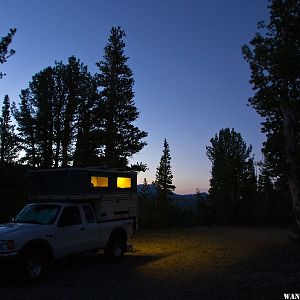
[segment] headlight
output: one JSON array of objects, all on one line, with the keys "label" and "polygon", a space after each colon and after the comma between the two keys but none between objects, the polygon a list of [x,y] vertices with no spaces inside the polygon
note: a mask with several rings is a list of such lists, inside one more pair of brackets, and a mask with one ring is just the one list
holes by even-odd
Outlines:
[{"label": "headlight", "polygon": [[15,247],[14,241],[10,240],[0,240],[0,250],[13,250]]}]

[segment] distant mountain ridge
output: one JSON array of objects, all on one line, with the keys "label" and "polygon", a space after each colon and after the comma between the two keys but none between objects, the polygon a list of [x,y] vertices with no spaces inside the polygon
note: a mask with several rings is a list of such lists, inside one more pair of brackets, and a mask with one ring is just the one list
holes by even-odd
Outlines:
[{"label": "distant mountain ridge", "polygon": [[[207,193],[204,192],[200,193],[200,198],[198,194],[184,194],[184,195],[173,193],[172,194],[170,198],[176,207],[179,207],[183,209],[190,210],[196,210],[198,206],[197,206],[199,201],[207,199],[208,195]],[[146,194],[149,199],[150,199],[155,197],[157,193],[157,187],[153,184],[149,184],[148,187],[148,191]],[[144,185],[140,183],[137,187],[138,194],[141,194],[143,190]]]}]

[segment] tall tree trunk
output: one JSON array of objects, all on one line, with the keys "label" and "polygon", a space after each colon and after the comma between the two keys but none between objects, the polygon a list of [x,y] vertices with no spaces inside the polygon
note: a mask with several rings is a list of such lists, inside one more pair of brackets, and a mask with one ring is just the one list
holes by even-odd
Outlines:
[{"label": "tall tree trunk", "polygon": [[56,167],[56,169],[59,165],[59,156],[60,144],[60,140],[57,140],[56,143],[55,151],[54,156],[54,167]]},{"label": "tall tree trunk", "polygon": [[109,167],[118,167],[116,163],[115,149],[114,144],[114,137],[116,134],[115,125],[114,127],[113,121],[111,116],[109,119],[108,117],[105,133],[105,165]]},{"label": "tall tree trunk", "polygon": [[79,128],[77,134],[77,138],[75,150],[73,157],[73,166],[84,166],[88,165],[85,163],[88,161],[88,157],[85,157],[85,155],[87,152],[88,151],[84,151],[87,149],[88,145],[89,144],[85,143],[84,134],[82,131],[83,130]]},{"label": "tall tree trunk", "polygon": [[62,143],[62,167],[64,167],[68,166],[68,152],[69,142],[69,138],[67,133],[65,133]]},{"label": "tall tree trunk", "polygon": [[3,166],[4,166],[5,149],[5,132],[4,134],[3,130],[2,128],[1,135],[1,148],[0,161],[0,165]]},{"label": "tall tree trunk", "polygon": [[64,167],[68,166],[69,157],[68,154],[71,141],[72,130],[71,125],[73,115],[69,114],[69,112],[66,112],[67,115],[65,120],[64,123],[62,138],[62,144],[61,142],[62,150],[62,167]]},{"label": "tall tree trunk", "polygon": [[283,131],[285,142],[285,148],[287,169],[287,173],[290,191],[292,199],[294,213],[296,222],[300,231],[300,182],[299,161],[297,153],[297,120],[296,116],[295,111],[290,103],[283,101],[280,106],[283,116]]}]

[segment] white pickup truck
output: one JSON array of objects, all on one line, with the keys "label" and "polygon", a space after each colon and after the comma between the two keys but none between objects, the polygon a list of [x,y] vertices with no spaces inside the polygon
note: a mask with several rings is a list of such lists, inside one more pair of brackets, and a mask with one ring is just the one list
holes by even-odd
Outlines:
[{"label": "white pickup truck", "polygon": [[[92,193],[78,194],[69,193],[56,195],[52,194],[32,193],[31,200],[40,200],[25,206],[17,216],[8,223],[0,225],[0,264],[4,267],[2,271],[12,269],[27,280],[35,280],[40,278],[45,272],[49,263],[53,259],[88,251],[104,250],[105,255],[113,259],[121,258],[127,249],[127,240],[133,237],[136,227],[137,200],[135,191],[136,185],[136,173],[122,173],[110,170],[109,172],[89,169],[72,169],[64,170],[64,174],[59,179],[65,185],[70,175],[73,180],[87,171],[87,176],[82,177],[87,179],[89,183],[95,183],[90,186]],[[46,170],[35,173],[33,177],[49,181],[49,177],[56,178],[61,171]],[[118,178],[121,178],[121,182],[118,187]],[[106,188],[101,190],[101,183]],[[97,187],[97,193],[92,192]],[[96,186],[98,180],[100,187]],[[54,182],[58,189],[57,182]]]}]

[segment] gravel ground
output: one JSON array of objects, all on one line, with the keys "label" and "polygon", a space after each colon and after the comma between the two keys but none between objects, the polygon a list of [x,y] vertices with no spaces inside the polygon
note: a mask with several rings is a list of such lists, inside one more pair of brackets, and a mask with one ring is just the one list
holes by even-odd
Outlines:
[{"label": "gravel ground", "polygon": [[0,299],[40,300],[57,299],[161,299],[284,299],[284,293],[300,293],[300,247],[290,243],[287,237],[288,233],[285,229],[229,228],[209,228],[199,227],[195,228],[145,232],[139,232],[133,241],[134,252],[126,254],[123,260],[118,262],[106,261],[102,255],[85,255],[81,257],[61,259],[53,263],[46,278],[42,282],[32,285],[21,285],[5,278],[3,273],[0,278]]}]

